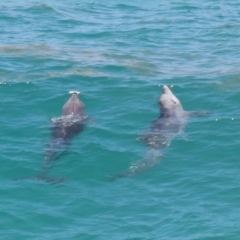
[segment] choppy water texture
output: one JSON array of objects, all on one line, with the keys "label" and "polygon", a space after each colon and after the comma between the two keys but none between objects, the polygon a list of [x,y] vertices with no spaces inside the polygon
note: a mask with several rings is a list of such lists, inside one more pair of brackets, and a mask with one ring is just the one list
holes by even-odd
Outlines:
[{"label": "choppy water texture", "polygon": [[[239,239],[240,233],[240,165],[239,156],[240,134],[240,31],[240,3],[236,1],[195,1],[114,1],[59,1],[55,0],[15,1],[2,0],[0,4],[0,100],[1,122],[0,213],[0,238],[5,240],[14,239],[22,240],[97,239],[101,240],[110,239],[166,239]],[[108,181],[108,175],[127,169],[131,163],[143,158],[147,147],[135,140],[158,116],[157,100],[163,84],[167,84],[181,101],[185,110],[207,110],[213,113],[208,117],[190,118],[184,132],[178,135],[166,150],[164,158],[160,164],[140,175],[112,182]],[[50,138],[51,117],[61,116],[61,108],[69,96],[69,90],[81,90],[81,100],[85,103],[87,113],[93,120],[83,132],[74,139],[68,153],[56,162],[50,172],[51,176],[68,178],[66,182],[53,185],[36,181],[12,179],[24,176],[36,176],[40,171],[43,161],[43,153]]]}]

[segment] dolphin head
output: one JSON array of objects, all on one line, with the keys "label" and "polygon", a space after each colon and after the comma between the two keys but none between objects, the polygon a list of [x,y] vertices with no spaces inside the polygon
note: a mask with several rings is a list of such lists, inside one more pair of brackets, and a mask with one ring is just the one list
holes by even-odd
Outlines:
[{"label": "dolphin head", "polygon": [[80,116],[84,115],[84,109],[85,107],[83,103],[78,97],[79,92],[75,91],[71,91],[68,93],[72,94],[72,95],[65,104],[64,103],[62,115],[64,116],[71,115],[80,115]]},{"label": "dolphin head", "polygon": [[177,97],[175,96],[167,86],[163,86],[162,90],[162,94],[159,99],[158,102],[160,109],[161,113],[161,117],[162,116],[166,117],[177,116],[183,112],[183,109],[181,104]]}]

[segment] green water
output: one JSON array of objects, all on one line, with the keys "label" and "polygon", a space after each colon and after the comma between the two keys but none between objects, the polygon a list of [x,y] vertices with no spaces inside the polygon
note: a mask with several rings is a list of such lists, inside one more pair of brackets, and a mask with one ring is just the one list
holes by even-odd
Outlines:
[{"label": "green water", "polygon": [[[99,240],[112,239],[120,240],[157,239],[239,239],[240,233],[239,171],[240,119],[239,107],[240,95],[240,74],[239,65],[240,47],[239,20],[240,4],[234,1],[223,2],[207,1],[199,2],[192,0],[188,3],[182,1],[124,2],[93,2],[72,0],[67,3],[55,1],[20,1],[10,3],[4,0],[0,4],[0,100],[1,125],[0,212],[0,239],[9,240],[44,239]],[[135,141],[159,115],[157,100],[165,83],[182,102],[183,109],[191,111],[206,110],[212,113],[208,116],[190,118],[183,133],[176,136],[168,147],[160,164],[139,175],[110,182],[109,175],[126,170],[134,162],[142,158],[146,152],[145,144]],[[45,149],[50,140],[51,117],[61,116],[62,107],[69,97],[69,90],[81,91],[80,97],[86,107],[86,111],[92,120],[80,135],[73,140],[67,154],[56,161],[49,174],[54,177],[66,177],[66,181],[57,185],[33,180],[13,180],[20,177],[38,175],[42,167]]]}]

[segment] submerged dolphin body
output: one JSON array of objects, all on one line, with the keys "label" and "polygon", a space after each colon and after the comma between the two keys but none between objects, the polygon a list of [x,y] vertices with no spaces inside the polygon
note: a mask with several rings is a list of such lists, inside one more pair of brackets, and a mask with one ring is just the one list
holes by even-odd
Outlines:
[{"label": "submerged dolphin body", "polygon": [[53,118],[52,120],[54,125],[53,125],[51,134],[52,138],[50,143],[45,152],[44,161],[42,168],[41,174],[35,178],[25,177],[20,179],[31,179],[42,180],[48,182],[54,183],[63,181],[65,178],[54,178],[47,176],[52,162],[57,159],[66,152],[70,144],[72,139],[80,133],[84,128],[87,118],[85,114],[85,107],[82,101],[78,97],[79,92],[75,91],[68,92],[72,95],[64,105],[61,117]]},{"label": "submerged dolphin body", "polygon": [[130,166],[129,169],[123,172],[113,175],[112,180],[123,177],[131,176],[146,170],[152,167],[158,163],[162,159],[163,154],[161,150],[169,146],[171,141],[178,133],[182,131],[186,123],[189,116],[200,115],[208,114],[208,112],[188,112],[184,111],[180,101],[171,91],[167,86],[163,86],[162,90],[162,94],[159,99],[158,103],[160,110],[160,114],[159,118],[153,121],[150,129],[144,133],[145,134],[136,140],[143,141],[146,145],[148,149],[146,154],[143,159],[140,160]]},{"label": "submerged dolphin body", "polygon": [[72,96],[69,99],[63,106],[62,116],[57,118],[53,118],[52,120],[54,124],[52,128],[52,139],[45,153],[43,169],[44,171],[52,161],[57,159],[64,153],[65,153],[73,138],[79,134],[83,130],[85,122],[87,118],[85,114],[85,107],[82,101],[80,101],[77,95],[79,92],[75,91],[71,91]]}]

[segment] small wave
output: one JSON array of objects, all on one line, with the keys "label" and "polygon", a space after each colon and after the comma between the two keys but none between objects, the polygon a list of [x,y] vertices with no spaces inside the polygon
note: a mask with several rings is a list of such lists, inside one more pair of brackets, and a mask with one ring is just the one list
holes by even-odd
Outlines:
[{"label": "small wave", "polygon": [[114,6],[118,8],[118,9],[125,10],[130,10],[135,12],[136,11],[144,10],[138,6],[128,5],[130,4],[126,4],[120,3],[122,4],[118,4]]},{"label": "small wave", "polygon": [[34,5],[27,7],[25,10],[35,13],[57,13],[58,11],[49,5],[45,4],[34,4]]}]

